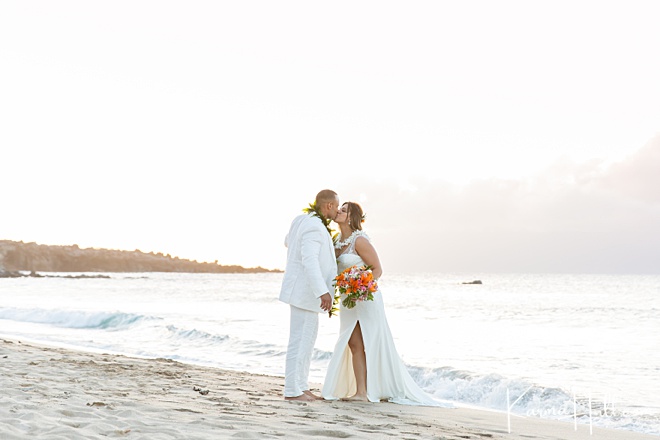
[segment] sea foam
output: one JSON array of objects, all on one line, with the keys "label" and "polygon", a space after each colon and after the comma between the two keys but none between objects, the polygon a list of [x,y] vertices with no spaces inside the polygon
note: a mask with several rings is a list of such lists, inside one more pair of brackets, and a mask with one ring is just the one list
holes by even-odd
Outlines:
[{"label": "sea foam", "polygon": [[31,323],[48,324],[59,327],[85,329],[91,329],[95,328],[108,330],[113,329],[126,328],[138,322],[147,318],[142,315],[118,312],[98,311],[82,311],[72,310],[42,309],[0,308],[0,319]]}]

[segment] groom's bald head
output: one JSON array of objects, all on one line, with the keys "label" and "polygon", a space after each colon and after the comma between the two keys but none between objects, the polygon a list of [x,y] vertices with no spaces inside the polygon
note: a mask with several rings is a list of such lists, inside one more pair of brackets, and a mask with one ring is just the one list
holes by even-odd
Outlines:
[{"label": "groom's bald head", "polygon": [[336,192],[328,189],[324,189],[317,194],[315,201],[315,205],[325,217],[329,219],[334,220],[337,214],[339,203],[338,196]]},{"label": "groom's bald head", "polygon": [[326,203],[329,203],[335,201],[338,197],[337,193],[335,191],[327,189],[323,189],[325,190],[320,191],[316,196],[315,202],[317,206],[321,206]]}]

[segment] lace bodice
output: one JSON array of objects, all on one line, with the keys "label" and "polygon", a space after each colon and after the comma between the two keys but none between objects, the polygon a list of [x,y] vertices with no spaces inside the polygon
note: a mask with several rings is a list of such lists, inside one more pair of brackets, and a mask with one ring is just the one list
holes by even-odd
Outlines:
[{"label": "lace bodice", "polygon": [[[356,265],[360,266],[365,264],[361,257],[360,257],[355,250],[355,243],[359,237],[355,237],[354,241],[351,241],[347,248],[338,256],[337,261],[338,269],[338,273],[340,273],[347,268]],[[361,232],[357,235],[365,238],[369,241],[369,238],[364,232],[360,231]]]}]

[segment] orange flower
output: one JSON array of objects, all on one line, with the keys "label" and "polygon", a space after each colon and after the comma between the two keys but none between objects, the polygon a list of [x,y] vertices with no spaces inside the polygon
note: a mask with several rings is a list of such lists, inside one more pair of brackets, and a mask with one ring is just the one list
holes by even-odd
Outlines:
[{"label": "orange flower", "polygon": [[378,291],[378,287],[377,283],[374,279],[370,266],[352,266],[341,272],[335,279],[335,288],[336,292],[335,299],[335,305],[343,297],[342,303],[345,307],[350,308],[354,307],[358,301],[374,300],[373,293]]}]

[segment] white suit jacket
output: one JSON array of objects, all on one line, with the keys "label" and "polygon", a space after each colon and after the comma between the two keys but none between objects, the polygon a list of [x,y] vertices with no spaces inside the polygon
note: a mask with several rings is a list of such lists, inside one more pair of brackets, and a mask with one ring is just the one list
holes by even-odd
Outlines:
[{"label": "white suit jacket", "polygon": [[302,309],[322,313],[319,297],[328,292],[334,297],[334,280],[337,274],[337,266],[332,239],[321,219],[311,214],[304,214],[297,217],[292,221],[289,232],[284,240],[287,248],[287,261],[279,299],[284,302]]}]

